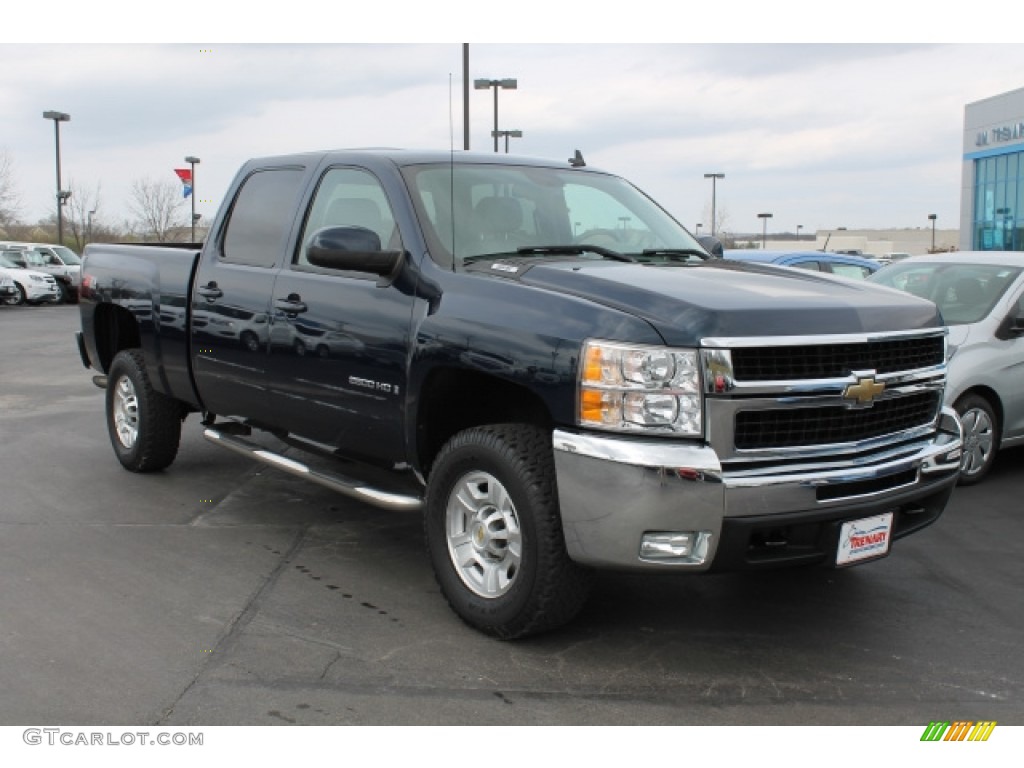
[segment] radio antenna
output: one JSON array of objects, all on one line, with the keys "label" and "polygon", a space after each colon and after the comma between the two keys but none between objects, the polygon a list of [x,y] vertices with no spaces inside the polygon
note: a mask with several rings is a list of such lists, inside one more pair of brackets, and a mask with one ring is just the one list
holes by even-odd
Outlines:
[{"label": "radio antenna", "polygon": [[449,207],[450,213],[451,251],[452,259],[451,270],[456,272],[456,263],[457,259],[456,248],[454,198],[454,144],[452,79],[452,75],[449,71],[449,117],[450,161],[450,196]]}]

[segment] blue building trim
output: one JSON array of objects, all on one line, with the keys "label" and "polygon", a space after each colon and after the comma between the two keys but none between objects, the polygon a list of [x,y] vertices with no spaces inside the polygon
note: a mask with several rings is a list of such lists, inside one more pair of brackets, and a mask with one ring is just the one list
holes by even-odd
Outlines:
[{"label": "blue building trim", "polygon": [[1024,143],[1019,143],[1002,147],[990,149],[964,154],[963,160],[974,160],[1020,152],[1024,152]]}]

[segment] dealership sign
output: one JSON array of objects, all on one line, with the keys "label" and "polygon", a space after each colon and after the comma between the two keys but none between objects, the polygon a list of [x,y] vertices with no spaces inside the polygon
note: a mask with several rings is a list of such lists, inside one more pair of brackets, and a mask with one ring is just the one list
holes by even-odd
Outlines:
[{"label": "dealership sign", "polygon": [[998,143],[1002,143],[1024,139],[1024,122],[1019,122],[1015,124],[999,127],[979,132],[976,139],[976,146],[980,147]]}]

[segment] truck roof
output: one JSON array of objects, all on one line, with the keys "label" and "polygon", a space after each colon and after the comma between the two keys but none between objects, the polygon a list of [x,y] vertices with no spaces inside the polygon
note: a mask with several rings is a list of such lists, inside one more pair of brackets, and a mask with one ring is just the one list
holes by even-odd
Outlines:
[{"label": "truck roof", "polygon": [[[392,163],[397,166],[444,163],[469,164],[525,165],[558,168],[573,168],[570,157],[562,161],[521,155],[476,151],[387,148],[370,147],[313,151],[301,153],[254,158],[245,165],[263,165],[269,162],[320,162],[325,159],[342,162],[358,159],[362,162],[378,160]],[[587,170],[601,170],[587,166]]]}]

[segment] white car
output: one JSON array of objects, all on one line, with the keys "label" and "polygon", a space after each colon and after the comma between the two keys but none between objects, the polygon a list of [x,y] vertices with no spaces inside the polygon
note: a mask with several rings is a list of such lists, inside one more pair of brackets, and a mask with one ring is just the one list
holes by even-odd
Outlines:
[{"label": "white car", "polygon": [[872,282],[897,288],[934,301],[950,329],[947,341],[948,373],[945,401],[961,414],[964,433],[964,458],[961,469],[960,485],[978,483],[990,470],[999,449],[1024,442],[1024,253],[989,251],[923,255],[892,264],[868,278]]},{"label": "white car", "polygon": [[81,260],[75,253],[65,246],[31,243],[4,243],[0,246],[6,254],[27,268],[53,275],[57,281],[61,302],[77,300],[81,282]]},{"label": "white car", "polygon": [[58,303],[60,295],[57,281],[52,275],[24,268],[0,253],[0,276],[7,276],[15,283],[17,295],[11,303],[21,304]]}]

